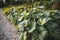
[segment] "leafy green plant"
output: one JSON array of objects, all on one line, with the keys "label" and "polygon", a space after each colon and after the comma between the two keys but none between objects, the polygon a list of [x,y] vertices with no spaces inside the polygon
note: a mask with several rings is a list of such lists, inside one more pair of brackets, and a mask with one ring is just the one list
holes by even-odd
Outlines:
[{"label": "leafy green plant", "polygon": [[[60,36],[59,31],[60,29],[58,29],[60,24],[59,21],[60,23],[60,15],[58,10],[46,10],[46,4],[42,3],[44,4],[40,5],[39,1],[37,4],[41,6],[39,6],[34,5],[36,6],[34,9],[34,7],[30,9],[26,8],[25,6],[19,7],[17,8],[13,7],[10,9],[9,10],[7,13],[7,18],[13,23],[18,26],[18,30],[20,34],[19,40],[44,40],[46,37],[47,33],[48,33],[54,37],[55,39],[59,39]],[[56,28],[57,28],[57,29],[56,30]],[[58,33],[55,33],[56,32]],[[57,37],[56,38],[56,36],[57,36]]]},{"label": "leafy green plant", "polygon": [[[10,9],[10,11],[8,13],[7,18],[16,25],[18,25],[18,29],[20,34],[19,40],[44,40],[44,39],[48,32],[45,26],[47,26],[47,28],[51,29],[48,27],[52,27],[50,28],[55,27],[55,24],[57,27],[58,24],[54,22],[51,22],[55,20],[55,19],[59,19],[60,17],[56,17],[60,14],[57,14],[57,11],[54,11],[50,12],[46,10],[40,8],[36,8],[28,9],[24,10],[24,6],[23,8],[19,8],[19,9],[14,8]],[[50,22],[48,21],[53,20]],[[18,10],[18,11],[17,12],[17,10]],[[53,35],[53,34],[52,33],[52,35]]]}]

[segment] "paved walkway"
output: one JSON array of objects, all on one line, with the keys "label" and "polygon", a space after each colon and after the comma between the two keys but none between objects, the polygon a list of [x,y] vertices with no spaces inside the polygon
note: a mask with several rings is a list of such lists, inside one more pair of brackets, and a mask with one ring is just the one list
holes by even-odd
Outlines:
[{"label": "paved walkway", "polygon": [[10,23],[3,13],[1,8],[0,10],[0,40],[18,40],[18,32],[14,26],[14,25]]}]

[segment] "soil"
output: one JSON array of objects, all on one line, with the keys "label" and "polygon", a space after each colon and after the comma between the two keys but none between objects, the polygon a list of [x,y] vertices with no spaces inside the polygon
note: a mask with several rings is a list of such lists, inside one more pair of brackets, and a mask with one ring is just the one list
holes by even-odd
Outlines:
[{"label": "soil", "polygon": [[4,14],[1,8],[0,11],[0,40],[18,40],[19,36],[18,31],[15,27],[14,24],[13,24],[10,22],[9,21]]}]

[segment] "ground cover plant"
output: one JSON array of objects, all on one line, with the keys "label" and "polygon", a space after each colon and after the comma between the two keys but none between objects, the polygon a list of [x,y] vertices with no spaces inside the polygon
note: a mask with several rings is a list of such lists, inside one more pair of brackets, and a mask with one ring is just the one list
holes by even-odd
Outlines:
[{"label": "ground cover plant", "polygon": [[[47,36],[46,37],[47,33],[51,35],[53,38],[54,39],[49,39],[50,40],[60,40],[59,36],[60,38],[60,31],[59,27],[60,23],[60,14],[59,10],[46,10],[46,6],[43,5],[34,7],[28,7],[30,6],[26,7],[25,5],[23,6],[24,5],[16,7],[15,6],[8,8],[3,9],[5,14],[6,14],[6,16],[10,21],[10,22],[14,23],[20,34],[19,40],[45,40],[45,39]],[[48,39],[47,39],[47,40],[48,40]]]}]

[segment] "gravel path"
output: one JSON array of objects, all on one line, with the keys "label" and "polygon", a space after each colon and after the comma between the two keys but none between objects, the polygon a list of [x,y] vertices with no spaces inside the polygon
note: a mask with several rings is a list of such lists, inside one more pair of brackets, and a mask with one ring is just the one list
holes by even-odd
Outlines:
[{"label": "gravel path", "polygon": [[11,25],[11,21],[10,23],[7,18],[5,16],[2,11],[2,9],[0,9],[0,40],[18,40],[18,36],[19,37],[17,29],[16,29],[12,23]]}]

